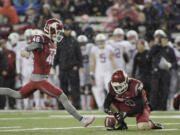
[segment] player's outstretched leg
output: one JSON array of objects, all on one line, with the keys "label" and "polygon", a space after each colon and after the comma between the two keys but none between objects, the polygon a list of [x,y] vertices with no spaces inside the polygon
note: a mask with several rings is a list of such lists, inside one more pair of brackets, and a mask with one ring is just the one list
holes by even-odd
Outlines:
[{"label": "player's outstretched leg", "polygon": [[90,124],[95,120],[95,117],[84,117],[80,115],[74,107],[69,101],[67,97],[63,92],[59,97],[59,99],[58,99],[63,105],[66,110],[75,118],[80,121],[81,124],[85,127],[86,127]]},{"label": "player's outstretched leg", "polygon": [[0,95],[6,95],[12,97],[16,99],[21,99],[22,97],[19,91],[15,91],[15,90],[9,88],[5,88],[1,87],[0,90]]}]

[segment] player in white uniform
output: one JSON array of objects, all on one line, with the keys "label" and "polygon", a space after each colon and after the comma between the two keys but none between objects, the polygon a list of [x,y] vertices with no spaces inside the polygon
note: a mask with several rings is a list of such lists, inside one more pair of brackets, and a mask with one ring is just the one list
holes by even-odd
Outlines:
[{"label": "player in white uniform", "polygon": [[[22,86],[22,81],[21,76],[19,70],[20,72],[20,66],[18,66],[22,63],[20,63],[21,53],[21,49],[22,47],[19,41],[20,37],[18,33],[14,32],[12,33],[8,36],[8,40],[9,40],[7,43],[6,48],[7,46],[7,49],[14,51],[16,55],[16,75],[15,84],[15,88],[18,89]],[[21,100],[17,99],[16,100],[16,108],[18,109],[22,109],[22,104]]]},{"label": "player in white uniform", "polygon": [[94,95],[94,96],[99,109],[103,109],[103,106],[105,98],[104,88],[105,89],[108,91],[108,84],[111,78],[112,73],[115,68],[114,57],[113,50],[114,49],[109,46],[111,45],[107,45],[105,44],[106,38],[107,37],[103,34],[98,34],[95,39],[96,45],[97,46],[93,46],[91,50],[91,57],[90,70],[90,74],[95,76],[96,90],[94,86],[92,90]]},{"label": "player in white uniform", "polygon": [[173,102],[174,96],[175,94],[180,92],[180,36],[178,36],[177,38],[176,36],[175,42],[174,46],[175,44],[174,50],[177,62],[177,70],[171,71],[171,78],[170,91],[169,93],[167,106],[168,110],[172,110],[174,109],[173,106]]},{"label": "player in white uniform", "polygon": [[91,43],[86,43],[88,42],[88,38],[84,35],[79,35],[77,39],[78,43],[79,42],[83,58],[83,70],[80,70],[80,79],[81,95],[81,106],[83,110],[91,110],[91,105],[90,107],[91,100],[91,96],[92,80],[90,74],[90,57],[91,49],[93,46],[93,44]]},{"label": "player in white uniform", "polygon": [[113,40],[108,41],[107,44],[110,44],[114,49],[114,59],[116,67],[116,69],[120,69],[125,70],[126,66],[127,58],[126,60],[127,56],[126,47],[127,49],[129,45],[130,47],[130,43],[129,42],[124,40],[124,33],[123,29],[119,28],[116,28],[113,32]]},{"label": "player in white uniform", "polygon": [[138,38],[138,34],[137,32],[133,30],[129,30],[126,35],[127,39],[128,40],[130,44],[127,44],[125,49],[128,55],[128,63],[126,65],[126,71],[129,77],[130,76],[132,75],[133,64],[134,58],[137,52],[136,43],[137,45]]}]

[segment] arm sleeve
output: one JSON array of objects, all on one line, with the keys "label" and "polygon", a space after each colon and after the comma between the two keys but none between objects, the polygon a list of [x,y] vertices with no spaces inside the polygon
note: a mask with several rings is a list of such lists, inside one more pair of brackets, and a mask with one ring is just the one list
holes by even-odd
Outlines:
[{"label": "arm sleeve", "polygon": [[57,49],[56,54],[54,59],[54,63],[53,67],[55,68],[59,63],[60,54],[59,56],[60,52],[60,48],[58,46]]},{"label": "arm sleeve", "polygon": [[43,49],[43,45],[40,43],[35,42],[31,42],[28,46],[26,46],[25,50],[29,52],[37,49]]},{"label": "arm sleeve", "polygon": [[76,43],[76,54],[77,60],[77,64],[79,67],[83,67],[82,56],[81,50],[79,45],[80,44]]},{"label": "arm sleeve", "polygon": [[176,58],[175,53],[173,49],[170,50],[172,50],[171,53],[171,59],[172,69],[177,69],[177,67],[178,67]]},{"label": "arm sleeve", "polygon": [[106,98],[104,102],[104,109],[110,109],[110,106],[111,104],[114,100],[114,96],[109,93],[108,94],[106,97]]},{"label": "arm sleeve", "polygon": [[134,98],[134,99],[136,106],[131,110],[127,112],[127,116],[133,116],[135,114],[143,112],[144,107],[145,105],[144,100],[142,95],[142,91],[141,93],[139,93],[137,97]]},{"label": "arm sleeve", "polygon": [[132,73],[132,77],[135,77],[137,66],[137,54],[134,58],[133,68]]},{"label": "arm sleeve", "polygon": [[123,58],[126,63],[130,62],[129,61],[129,58],[127,54],[128,53],[123,53]]}]

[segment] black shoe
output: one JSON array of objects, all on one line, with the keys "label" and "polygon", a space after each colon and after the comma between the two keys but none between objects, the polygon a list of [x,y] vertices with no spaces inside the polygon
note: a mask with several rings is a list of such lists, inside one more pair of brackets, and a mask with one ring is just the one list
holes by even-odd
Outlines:
[{"label": "black shoe", "polygon": [[119,123],[115,126],[114,130],[124,130],[128,129],[127,125],[124,121],[124,120],[121,122],[117,122]]},{"label": "black shoe", "polygon": [[163,126],[159,123],[154,123],[154,127],[151,129],[163,129]]}]

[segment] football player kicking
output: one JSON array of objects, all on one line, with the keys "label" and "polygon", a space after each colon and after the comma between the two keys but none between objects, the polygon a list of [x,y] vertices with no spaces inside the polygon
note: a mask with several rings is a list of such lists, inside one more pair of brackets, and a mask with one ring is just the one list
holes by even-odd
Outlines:
[{"label": "football player kicking", "polygon": [[[143,83],[138,80],[132,78],[128,78],[127,74],[122,70],[117,70],[119,71],[114,72],[112,76],[111,80],[109,84],[109,92],[105,100],[104,106],[106,114],[107,113],[112,115],[107,116],[105,120],[105,126],[107,130],[121,130],[128,129],[127,125],[124,120],[127,117],[136,117],[137,127],[138,129],[142,130],[157,129],[161,129],[163,128],[161,124],[157,123],[155,123],[149,119],[150,113],[150,107],[149,107],[145,91],[143,88]],[[116,123],[115,125],[115,121],[117,121]]]},{"label": "football player kicking", "polygon": [[50,70],[50,69],[53,64],[54,57],[56,53],[56,43],[61,41],[63,37],[63,25],[61,21],[57,19],[53,18],[48,20],[47,21],[44,28],[44,34],[40,35],[34,35],[31,40],[30,44],[21,51],[21,55],[24,57],[28,57],[31,50],[34,56],[33,63],[34,61],[34,68],[31,76],[31,80],[23,87],[18,91],[13,90],[9,88],[0,88],[0,95],[7,95],[11,97],[13,97],[17,99],[22,99],[27,97],[37,90],[39,90],[51,96],[56,98],[58,101],[62,103],[64,107],[72,116],[78,120],[79,120],[82,125],[82,126],[86,127],[90,124],[95,120],[95,117],[84,117],[79,114],[69,101],[67,97],[63,92],[63,91],[57,88],[53,85],[47,81]]}]

